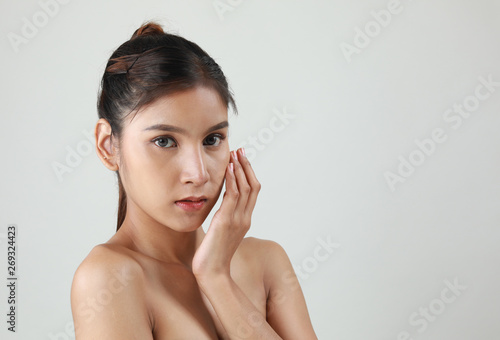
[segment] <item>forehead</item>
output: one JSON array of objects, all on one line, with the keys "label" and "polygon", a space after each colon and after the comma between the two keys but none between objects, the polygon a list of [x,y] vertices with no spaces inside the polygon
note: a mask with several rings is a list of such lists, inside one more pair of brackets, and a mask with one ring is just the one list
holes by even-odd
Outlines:
[{"label": "forehead", "polygon": [[198,86],[191,89],[166,95],[145,106],[138,111],[136,116],[129,122],[130,128],[142,130],[154,124],[168,124],[191,129],[204,128],[208,125],[216,124],[227,119],[227,107],[226,105],[216,90],[206,87]]}]

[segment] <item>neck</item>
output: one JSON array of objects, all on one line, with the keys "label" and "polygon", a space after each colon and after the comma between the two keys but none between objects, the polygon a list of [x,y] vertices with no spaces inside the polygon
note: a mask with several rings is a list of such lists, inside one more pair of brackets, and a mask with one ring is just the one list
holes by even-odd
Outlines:
[{"label": "neck", "polygon": [[171,229],[167,226],[161,224],[147,216],[138,212],[136,209],[131,209],[129,204],[126,216],[123,223],[113,238],[119,243],[135,251],[165,263],[172,263],[181,264],[190,269],[192,268],[192,260],[197,249],[205,236],[205,232],[201,226],[195,230],[187,232],[179,232]]}]

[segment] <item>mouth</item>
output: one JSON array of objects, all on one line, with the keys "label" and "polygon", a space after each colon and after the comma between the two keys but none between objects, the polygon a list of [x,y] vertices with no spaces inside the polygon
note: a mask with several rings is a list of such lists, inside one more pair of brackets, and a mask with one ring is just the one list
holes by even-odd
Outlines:
[{"label": "mouth", "polygon": [[197,197],[191,196],[192,197],[187,197],[180,200],[175,201],[176,206],[177,206],[185,211],[195,211],[199,210],[203,208],[207,200],[206,196],[201,196]]},{"label": "mouth", "polygon": [[177,201],[175,202],[182,202],[184,201],[189,202],[193,202],[206,201],[207,199],[207,197],[205,196],[191,196],[187,197]]}]

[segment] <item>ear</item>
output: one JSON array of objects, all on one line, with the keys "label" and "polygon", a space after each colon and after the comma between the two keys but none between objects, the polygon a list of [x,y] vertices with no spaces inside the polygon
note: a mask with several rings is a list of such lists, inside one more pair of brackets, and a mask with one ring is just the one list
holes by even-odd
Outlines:
[{"label": "ear", "polygon": [[110,170],[114,171],[118,171],[118,150],[113,141],[112,136],[112,129],[108,121],[104,118],[100,118],[97,123],[94,131],[96,140],[96,151],[98,156],[106,167]]}]

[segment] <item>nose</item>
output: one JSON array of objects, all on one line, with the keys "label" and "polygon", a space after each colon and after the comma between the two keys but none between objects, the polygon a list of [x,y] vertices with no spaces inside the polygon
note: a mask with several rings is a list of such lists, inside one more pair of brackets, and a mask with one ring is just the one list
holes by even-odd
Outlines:
[{"label": "nose", "polygon": [[199,148],[194,148],[186,150],[181,160],[181,182],[184,184],[193,184],[197,186],[202,185],[208,182],[209,178],[208,170],[206,164],[205,155],[203,151]]}]

